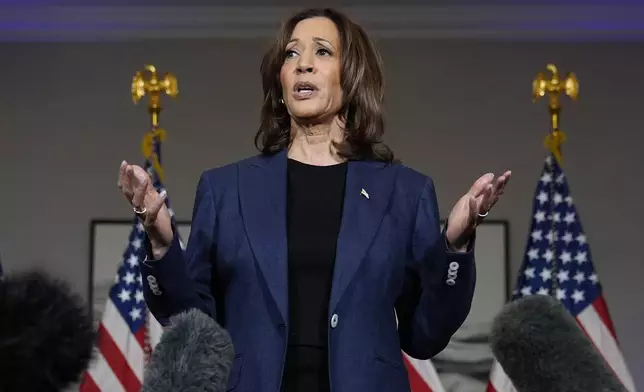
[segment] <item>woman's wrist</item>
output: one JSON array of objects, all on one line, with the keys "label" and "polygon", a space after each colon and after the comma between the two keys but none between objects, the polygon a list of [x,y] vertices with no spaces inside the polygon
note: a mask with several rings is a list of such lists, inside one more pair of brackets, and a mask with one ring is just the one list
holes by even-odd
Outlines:
[{"label": "woman's wrist", "polygon": [[168,250],[170,246],[167,242],[162,240],[158,239],[155,233],[150,233],[150,231],[156,232],[153,230],[146,230],[148,240],[148,244],[147,253],[152,255],[153,260],[158,260],[162,258]]},{"label": "woman's wrist", "polygon": [[446,237],[446,241],[447,247],[450,251],[455,252],[467,252],[470,243],[469,239],[467,240],[462,244],[455,245],[450,243],[450,242]]},{"label": "woman's wrist", "polygon": [[151,252],[154,260],[160,260],[167,252],[170,246],[166,246],[158,244],[155,245],[155,243],[151,241]]}]

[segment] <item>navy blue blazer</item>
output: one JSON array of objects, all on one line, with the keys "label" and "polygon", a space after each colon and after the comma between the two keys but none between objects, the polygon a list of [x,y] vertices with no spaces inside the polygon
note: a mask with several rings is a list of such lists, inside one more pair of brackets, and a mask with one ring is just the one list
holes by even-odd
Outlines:
[{"label": "navy blue blazer", "polygon": [[[330,380],[333,392],[402,392],[410,389],[401,349],[414,358],[428,359],[444,349],[451,337],[464,321],[470,310],[476,278],[472,237],[467,253],[449,252],[441,225],[433,182],[430,178],[402,165],[376,162],[351,161],[348,166],[346,193],[330,299],[328,332]],[[184,253],[176,235],[168,251],[160,260],[143,262],[142,268],[145,301],[153,314],[162,324],[172,315],[190,308],[198,308],[214,317],[230,333],[236,352],[227,391],[250,392],[279,392],[287,344],[288,324],[286,206],[287,155],[282,152],[272,156],[257,156],[202,173],[197,188],[190,236]]]}]

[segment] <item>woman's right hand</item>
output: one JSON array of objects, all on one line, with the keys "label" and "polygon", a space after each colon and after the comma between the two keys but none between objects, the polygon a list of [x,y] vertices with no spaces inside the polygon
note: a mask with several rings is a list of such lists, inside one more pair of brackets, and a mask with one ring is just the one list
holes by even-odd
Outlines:
[{"label": "woman's right hand", "polygon": [[120,165],[118,185],[135,212],[139,217],[147,233],[152,246],[153,256],[157,260],[163,256],[172,242],[173,234],[170,214],[165,204],[166,196],[165,190],[160,193],[155,189],[148,173],[142,167],[135,165],[131,165],[124,161]]}]

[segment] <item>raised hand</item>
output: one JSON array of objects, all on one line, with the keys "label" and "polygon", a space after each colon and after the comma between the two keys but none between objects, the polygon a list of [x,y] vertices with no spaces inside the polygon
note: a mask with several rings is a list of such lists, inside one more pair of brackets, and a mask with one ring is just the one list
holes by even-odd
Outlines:
[{"label": "raised hand", "polygon": [[467,245],[467,240],[478,225],[498,201],[503,193],[505,187],[509,181],[511,175],[511,171],[507,171],[497,178],[493,173],[487,173],[476,180],[468,192],[460,198],[450,213],[448,220],[448,225],[446,236],[448,243],[454,248],[460,250]]},{"label": "raised hand", "polygon": [[118,185],[135,212],[139,217],[149,237],[156,258],[164,253],[166,249],[170,246],[173,236],[170,214],[165,204],[166,197],[165,190],[160,193],[156,191],[148,174],[144,169],[136,165],[131,165],[124,161],[120,164]]}]

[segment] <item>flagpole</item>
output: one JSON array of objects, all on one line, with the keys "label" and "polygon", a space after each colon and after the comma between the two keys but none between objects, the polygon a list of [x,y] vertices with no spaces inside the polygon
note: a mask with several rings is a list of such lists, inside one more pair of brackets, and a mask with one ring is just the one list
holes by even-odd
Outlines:
[{"label": "flagpole", "polygon": [[[163,108],[161,104],[161,95],[164,93],[174,99],[178,94],[178,83],[176,77],[170,73],[165,73],[162,79],[159,79],[155,65],[147,65],[143,68],[148,72],[148,78],[146,79],[142,71],[136,71],[132,81],[131,88],[132,98],[135,105],[146,95],[149,97],[148,104],[148,112],[150,115],[150,130],[144,135],[141,146],[142,153],[146,160],[151,163],[152,175],[152,180],[155,185],[160,184],[164,181],[164,175],[161,163],[160,151],[161,145],[167,136],[166,131],[159,126],[159,122],[160,114]],[[149,311],[146,311],[144,317],[145,326],[144,331],[144,351],[146,364],[149,361],[152,350],[149,331]]]},{"label": "flagpole", "polygon": [[166,138],[167,134],[165,130],[159,127],[159,118],[162,110],[161,95],[164,93],[174,99],[178,94],[178,83],[176,77],[170,73],[165,73],[162,79],[158,78],[156,67],[153,65],[146,65],[144,70],[149,72],[149,77],[147,80],[142,71],[136,71],[132,81],[131,88],[133,102],[136,104],[147,94],[149,98],[148,105],[148,111],[150,115],[151,130],[145,134],[142,143],[142,152],[145,158],[150,160],[155,171],[160,181],[164,180],[163,172],[158,151],[159,146]]},{"label": "flagpole", "polygon": [[[570,72],[565,75],[564,80],[560,79],[558,69],[555,64],[549,64],[545,67],[551,74],[550,80],[546,78],[543,72],[539,72],[533,81],[532,89],[533,103],[537,101],[543,96],[548,95],[548,109],[551,122],[550,127],[550,131],[546,136],[544,140],[544,145],[556,160],[559,167],[562,167],[562,153],[561,146],[567,139],[565,132],[560,129],[561,102],[560,97],[563,94],[567,95],[573,100],[577,100],[579,91],[579,84],[575,74]],[[551,284],[550,295],[555,297],[558,287],[557,238],[550,238],[550,251],[554,256],[552,261],[551,276]],[[555,213],[556,203],[550,203],[548,214],[550,221],[550,230],[549,235],[555,237],[557,232]],[[549,200],[553,200],[556,192],[555,186],[556,182],[553,180],[548,183],[548,194]]]}]

